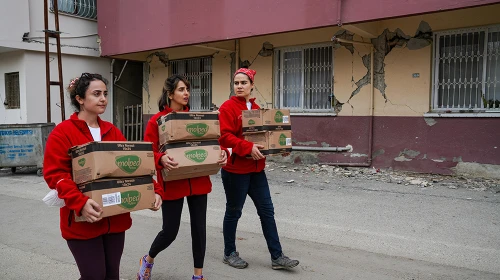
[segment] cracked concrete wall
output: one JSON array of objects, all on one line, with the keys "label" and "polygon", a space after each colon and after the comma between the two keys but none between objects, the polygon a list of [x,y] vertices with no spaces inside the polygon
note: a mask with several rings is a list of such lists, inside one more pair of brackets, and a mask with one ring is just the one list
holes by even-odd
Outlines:
[{"label": "cracked concrete wall", "polygon": [[[134,58],[139,59],[144,61],[143,74],[143,102],[144,114],[155,114],[158,110],[158,100],[160,97],[165,79],[171,74],[169,68],[169,61],[178,59],[199,57],[206,56],[212,56],[212,102],[219,106],[223,101],[227,100],[230,91],[228,84],[231,74],[230,75],[231,52],[221,51],[191,46],[182,47],[160,50],[148,53],[135,54]],[[234,42],[229,41],[211,44],[209,46],[229,50],[234,50]]]}]

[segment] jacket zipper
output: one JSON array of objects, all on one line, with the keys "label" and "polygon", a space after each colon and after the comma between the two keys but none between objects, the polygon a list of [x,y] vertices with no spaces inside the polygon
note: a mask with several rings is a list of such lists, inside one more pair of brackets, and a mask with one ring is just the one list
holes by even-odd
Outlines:
[{"label": "jacket zipper", "polygon": [[68,227],[70,227],[72,222],[72,216],[74,212],[73,210],[70,210],[68,218]]},{"label": "jacket zipper", "polygon": [[190,192],[189,196],[190,195],[191,197],[192,193],[192,188],[191,181],[189,178],[188,180]]},{"label": "jacket zipper", "polygon": [[107,233],[111,232],[110,231],[110,226],[111,228],[110,222],[110,218],[109,217],[107,218],[108,224],[108,229]]}]

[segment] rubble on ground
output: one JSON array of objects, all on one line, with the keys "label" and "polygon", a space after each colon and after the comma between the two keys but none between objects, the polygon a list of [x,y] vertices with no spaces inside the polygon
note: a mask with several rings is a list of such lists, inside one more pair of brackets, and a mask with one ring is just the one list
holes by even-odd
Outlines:
[{"label": "rubble on ground", "polygon": [[320,178],[321,182],[328,184],[338,179],[343,179],[348,178],[356,180],[372,180],[382,182],[423,188],[438,187],[445,187],[449,189],[468,189],[480,191],[491,191],[495,193],[500,193],[500,180],[496,179],[483,178],[464,176],[445,175],[411,172],[388,169],[378,169],[374,167],[367,168],[365,167],[346,167],[326,165],[310,164],[306,165],[298,164],[287,164],[276,162],[267,162],[266,171],[270,174],[277,172],[292,173],[287,176],[287,180],[294,182],[293,178],[302,178],[307,175],[315,175],[316,178]]}]

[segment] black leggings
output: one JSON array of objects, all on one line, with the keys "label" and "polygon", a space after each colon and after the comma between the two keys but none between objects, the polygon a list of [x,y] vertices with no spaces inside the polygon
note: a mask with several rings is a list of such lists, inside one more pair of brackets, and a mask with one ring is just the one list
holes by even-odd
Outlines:
[{"label": "black leggings", "polygon": [[[198,195],[188,196],[187,199],[190,215],[190,219],[192,243],[192,249],[194,264],[194,268],[203,268],[206,246],[206,222],[207,200],[207,194],[203,195]],[[179,230],[181,219],[181,215],[183,206],[184,198],[176,200],[164,200],[162,204],[162,212],[163,222],[162,229],[158,234],[150,248],[149,255],[151,258],[155,258],[159,253],[165,249],[175,240]]]},{"label": "black leggings", "polygon": [[81,276],[80,280],[119,280],[119,274],[120,262],[123,251],[125,240],[125,232],[120,233],[106,234],[87,240],[67,240],[67,244],[75,259]]}]

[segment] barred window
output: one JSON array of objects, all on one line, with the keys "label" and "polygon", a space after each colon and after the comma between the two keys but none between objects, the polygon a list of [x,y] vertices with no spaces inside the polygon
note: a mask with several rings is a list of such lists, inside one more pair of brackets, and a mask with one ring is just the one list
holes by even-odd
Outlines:
[{"label": "barred window", "polygon": [[277,108],[288,108],[298,111],[331,111],[332,106],[333,88],[333,46],[329,44],[295,47],[277,49],[275,52],[274,81],[275,93],[275,104]]},{"label": "barred window", "polygon": [[190,84],[190,98],[189,102],[191,111],[208,111],[211,109],[212,101],[212,57],[203,57],[201,58],[196,58],[177,60],[171,61],[171,73],[185,76]]},{"label": "barred window", "polygon": [[500,112],[500,65],[498,61],[500,56],[500,27],[494,27],[474,28],[435,33],[434,57],[433,106],[433,111],[455,111]]},{"label": "barred window", "polygon": [[[58,10],[60,13],[64,13],[90,19],[97,19],[97,0],[58,0],[57,5],[58,3]],[[51,0],[50,10],[54,12],[54,0]]]},{"label": "barred window", "polygon": [[4,102],[6,109],[19,109],[20,107],[20,91],[19,76],[19,72],[16,72],[12,73],[6,73],[5,76],[5,88],[6,98]]}]

